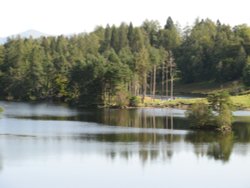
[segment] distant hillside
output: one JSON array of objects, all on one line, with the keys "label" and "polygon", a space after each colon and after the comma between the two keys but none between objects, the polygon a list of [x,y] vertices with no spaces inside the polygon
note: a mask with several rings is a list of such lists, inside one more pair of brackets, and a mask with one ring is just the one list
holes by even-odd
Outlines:
[{"label": "distant hillside", "polygon": [[50,36],[47,34],[43,33],[39,31],[33,30],[28,30],[17,34],[5,37],[0,38],[0,44],[4,44],[7,40],[7,38],[10,38],[20,36],[22,38],[28,38],[30,37],[35,38],[39,38],[43,36]]}]

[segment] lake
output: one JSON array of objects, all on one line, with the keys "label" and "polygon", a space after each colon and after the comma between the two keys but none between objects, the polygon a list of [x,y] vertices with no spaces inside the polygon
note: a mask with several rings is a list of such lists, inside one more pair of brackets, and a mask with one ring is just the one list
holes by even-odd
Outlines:
[{"label": "lake", "polygon": [[0,102],[0,106],[4,106],[5,112],[0,115],[0,188],[101,188],[133,188],[160,188],[164,187],[177,188],[183,187],[198,188],[209,188],[213,187],[224,188],[250,188],[250,113],[242,111],[235,112],[235,120],[233,126],[233,134],[227,135],[220,135],[213,133],[192,131],[188,129],[189,125],[185,118],[185,111],[174,109],[117,109],[81,110],[61,105],[40,103],[36,104],[8,102]]}]

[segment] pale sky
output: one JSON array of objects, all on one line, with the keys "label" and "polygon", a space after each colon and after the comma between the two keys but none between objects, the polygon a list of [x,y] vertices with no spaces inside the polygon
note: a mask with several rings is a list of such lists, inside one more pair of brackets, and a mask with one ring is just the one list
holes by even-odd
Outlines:
[{"label": "pale sky", "polygon": [[223,23],[230,24],[232,26],[245,23],[250,25],[250,0],[0,0],[0,37],[8,36],[31,29],[39,30],[44,33],[55,35],[62,34],[68,34],[93,31],[92,30],[98,25],[106,26],[106,23],[119,25],[122,21],[128,23],[131,21],[137,26],[142,24],[145,19],[160,21],[161,25],[164,25],[168,16],[171,16],[174,21],[179,23],[184,28],[187,24],[192,25],[196,18],[209,18],[215,21],[218,19]]}]

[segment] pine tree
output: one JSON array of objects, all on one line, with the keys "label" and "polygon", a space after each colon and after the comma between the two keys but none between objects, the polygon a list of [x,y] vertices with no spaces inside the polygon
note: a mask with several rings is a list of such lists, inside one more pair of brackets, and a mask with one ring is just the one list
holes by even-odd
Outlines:
[{"label": "pine tree", "polygon": [[143,104],[146,96],[147,88],[147,77],[149,66],[149,55],[147,50],[144,46],[136,55],[136,60],[135,58],[136,64],[136,69],[138,73],[139,77],[140,85],[141,83],[142,93],[142,102]]},{"label": "pine tree", "polygon": [[119,33],[118,29],[114,26],[112,27],[111,40],[111,46],[118,54],[119,50],[119,46],[120,48],[119,41]]}]

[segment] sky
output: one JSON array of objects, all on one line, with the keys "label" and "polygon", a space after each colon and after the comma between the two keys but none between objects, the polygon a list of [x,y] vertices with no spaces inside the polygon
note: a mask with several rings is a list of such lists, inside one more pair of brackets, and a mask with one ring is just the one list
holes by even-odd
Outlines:
[{"label": "sky", "polygon": [[196,18],[209,18],[215,21],[218,19],[223,23],[233,26],[245,23],[250,25],[250,12],[249,10],[250,0],[165,0],[1,0],[0,5],[0,37],[3,37],[15,34],[31,29],[37,30],[47,34],[55,35],[64,34],[73,34],[83,32],[88,32],[93,31],[96,26],[106,26],[107,23],[118,25],[122,22],[133,22],[133,24],[137,26],[141,25],[144,20],[158,20],[163,25],[164,25],[168,16],[169,16],[183,28],[188,25],[192,25]]}]

